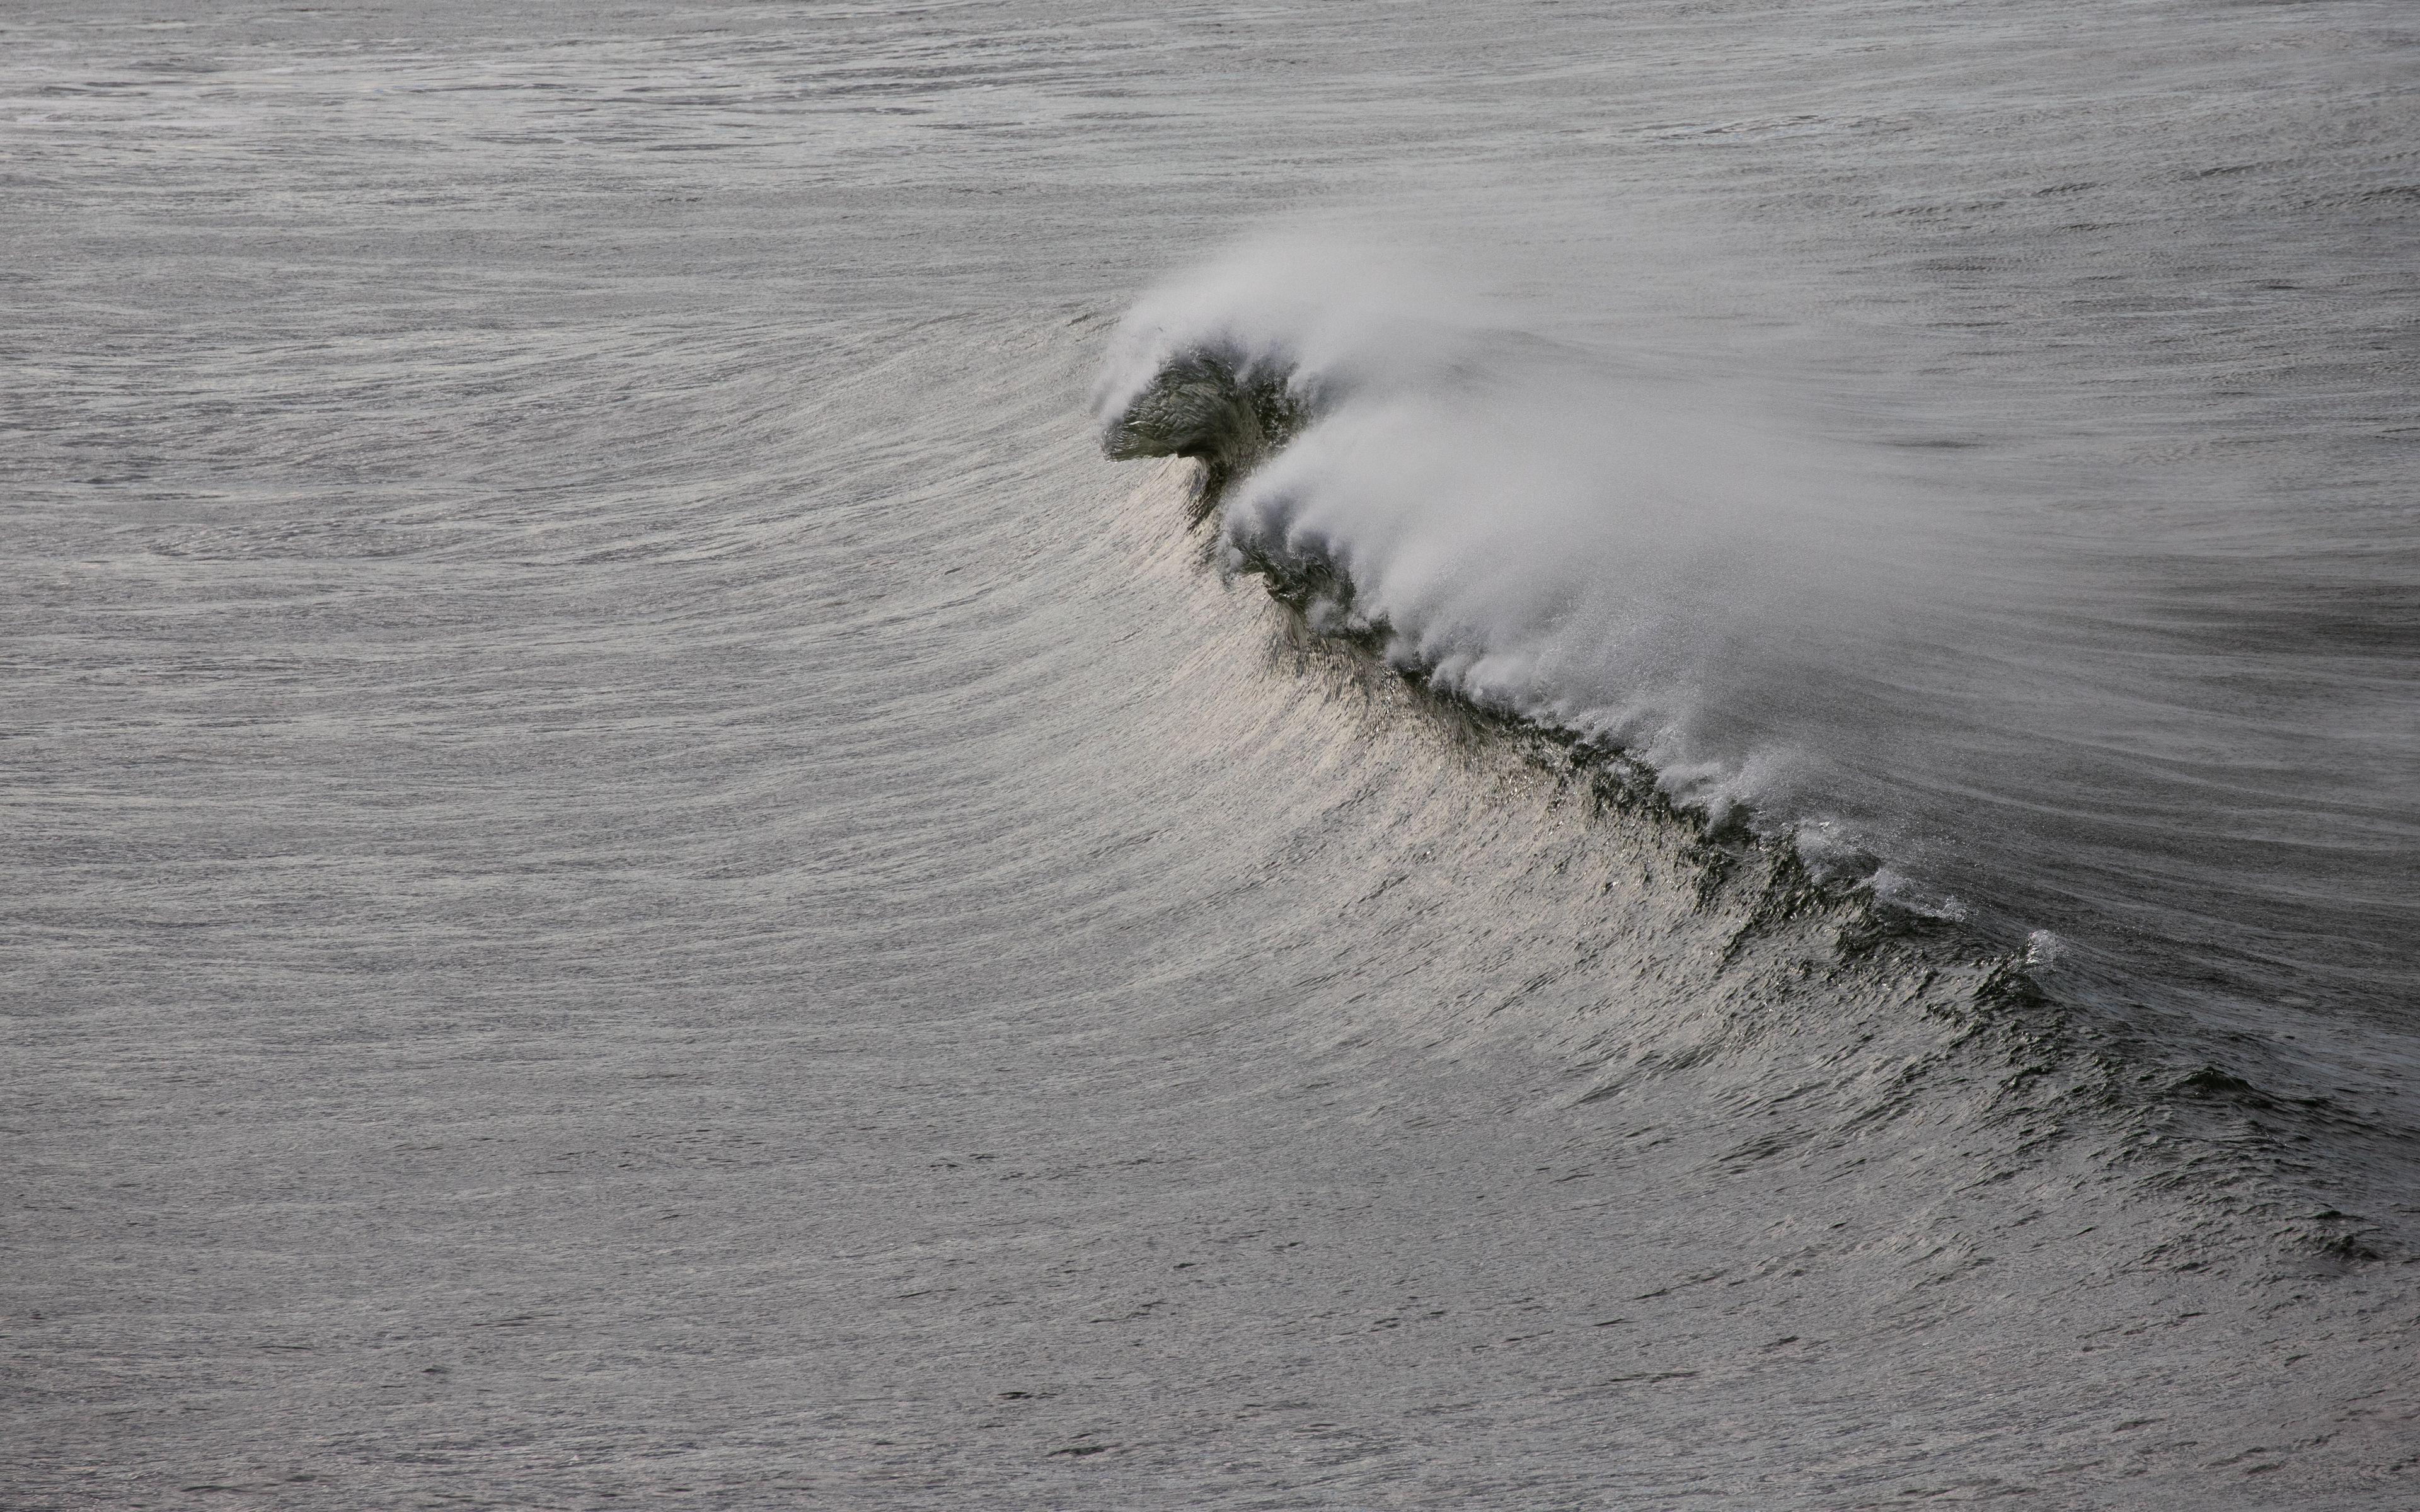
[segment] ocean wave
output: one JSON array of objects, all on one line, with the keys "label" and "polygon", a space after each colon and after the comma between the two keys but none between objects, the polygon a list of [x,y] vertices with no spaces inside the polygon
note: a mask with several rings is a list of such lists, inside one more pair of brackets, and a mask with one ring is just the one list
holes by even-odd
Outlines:
[{"label": "ocean wave", "polygon": [[[2024,674],[2001,636],[2022,607],[2065,586],[2017,529],[1796,423],[1766,390],[1629,362],[1527,312],[1316,247],[1264,240],[1142,299],[1112,335],[1093,406],[1109,455],[1193,459],[1190,509],[1222,574],[1257,578],[1304,633],[1492,732],[1594,803],[1679,837],[1674,906],[1650,912],[1648,928],[1686,938],[1693,1001],[1734,1001],[1720,980],[1759,980],[1757,1023],[1645,1033],[1637,1056],[1661,1064],[1691,1035],[1740,1041],[1845,1011],[1888,1018],[1892,1004],[1962,1023],[1986,1119],[2072,1119],[2111,1133],[2111,1159],[2149,1181],[2199,1180],[2219,1209],[2257,1216],[2303,1191],[2296,1138],[2324,1137],[2352,1168],[2389,1172],[2406,1160],[2391,1129],[2344,1119],[2301,1067],[2155,1004],[2153,985],[2096,949],[2090,907],[2048,920],[2022,906],[2063,878],[2060,854],[2026,855],[2018,836],[1964,826],[1962,810],[2055,804],[2069,773],[2053,761],[1992,793],[1970,750],[2023,748]],[[1668,945],[1637,940],[1598,961],[1657,994]],[[2292,1241],[2335,1254],[2343,1224]]]},{"label": "ocean wave", "polygon": [[1796,848],[1814,872],[1868,883],[1910,908],[1953,916],[1958,901],[1878,859],[1895,839],[1888,815],[1828,807],[1823,777],[1841,761],[1833,698],[1851,699],[1895,637],[1939,616],[1928,591],[1953,574],[1947,542],[1908,500],[1852,475],[1839,450],[1756,411],[1748,395],[1646,372],[1404,270],[1296,243],[1265,242],[1144,301],[1118,330],[1094,403],[1110,457],[1179,456],[1199,460],[1195,509],[1218,516],[1217,552],[1226,571],[1257,573],[1317,631],[1359,642],[1427,688],[1632,763],[1676,809]]}]

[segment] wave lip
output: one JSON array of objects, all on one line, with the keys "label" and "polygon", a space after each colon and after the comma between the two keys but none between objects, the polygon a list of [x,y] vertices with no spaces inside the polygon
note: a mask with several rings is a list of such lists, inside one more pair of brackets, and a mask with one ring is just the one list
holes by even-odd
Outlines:
[{"label": "wave lip", "polygon": [[1105,455],[1118,460],[1176,455],[1202,463],[1201,503],[1203,510],[1213,507],[1233,481],[1281,447],[1310,422],[1310,406],[1291,390],[1285,375],[1257,372],[1230,354],[1198,350],[1175,357],[1109,418],[1101,439]]}]

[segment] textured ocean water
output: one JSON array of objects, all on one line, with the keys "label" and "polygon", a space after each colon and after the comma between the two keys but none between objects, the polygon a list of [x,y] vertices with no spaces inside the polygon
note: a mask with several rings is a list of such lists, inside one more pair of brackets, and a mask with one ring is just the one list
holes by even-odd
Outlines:
[{"label": "textured ocean water", "polygon": [[2009,1497],[2051,1506],[2406,1507],[2416,1499],[2420,1055],[2420,23],[2400,5],[1270,7],[329,7],[203,15],[41,3],[0,16],[1,1010],[6,1010],[0,1504],[16,1505],[1849,1506]]}]

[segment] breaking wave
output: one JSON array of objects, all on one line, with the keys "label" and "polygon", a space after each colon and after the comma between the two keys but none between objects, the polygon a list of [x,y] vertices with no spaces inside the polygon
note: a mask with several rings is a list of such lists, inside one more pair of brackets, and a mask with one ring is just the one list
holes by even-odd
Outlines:
[{"label": "breaking wave", "polygon": [[1963,628],[1948,623],[1976,592],[1970,543],[1897,482],[1858,472],[1848,450],[1791,427],[1767,398],[1638,364],[1410,271],[1372,271],[1369,259],[1273,240],[1143,301],[1119,329],[1094,402],[1109,455],[1198,459],[1197,511],[1218,517],[1216,551],[1225,570],[1257,572],[1318,631],[1361,643],[1427,688],[1489,714],[1521,720],[1624,763],[1675,807],[1710,825],[1787,841],[1820,876],[1869,883],[1904,906],[1951,916],[1962,905],[1879,858],[1923,837],[1885,804],[1859,804],[1839,779],[1871,739],[1863,728],[1887,665]]},{"label": "breaking wave", "polygon": [[2253,497],[2227,473],[2103,459],[2087,476],[2046,459],[2036,440],[2086,424],[2038,393],[2009,394],[1998,423],[1980,422],[1993,396],[1968,393],[1946,409],[1888,373],[1894,354],[1840,337],[1838,364],[1754,365],[1702,340],[1701,326],[1604,291],[1649,282],[1606,266],[1529,277],[1516,299],[1343,237],[1264,236],[1146,295],[1116,329],[1093,402],[1109,455],[1198,459],[1196,504],[1224,571],[1258,573],[1318,631],[1359,642],[1433,691],[1633,763],[1678,810],[1792,847],[1815,874],[1862,885],[1900,906],[1969,920],[1999,946],[2060,935],[2062,970],[2156,977],[2181,959],[2237,1001],[2355,1005],[2398,1023],[2409,982],[2408,908],[2381,805],[2409,781],[2380,765],[2394,742],[2368,738],[2387,675],[2278,635],[2273,625],[2335,609],[2285,579],[2336,565],[2244,558],[2234,540],[2288,525],[2287,503]]},{"label": "breaking wave", "polygon": [[[2099,769],[2073,760],[2073,730],[2122,721],[2148,702],[2143,683],[2093,675],[2072,650],[2078,617],[2049,612],[2108,588],[2055,549],[2005,476],[1944,446],[1908,460],[1867,435],[1825,435],[1782,380],[1635,356],[1541,302],[1473,297],[1444,278],[1362,250],[1269,238],[1151,293],[1117,327],[1093,400],[1109,455],[1192,459],[1191,511],[1218,571],[1259,578],[1303,632],[1478,719],[1563,783],[1682,837],[1681,911],[1657,913],[1623,967],[1654,996],[1677,937],[1701,987],[1729,973],[1762,981],[1766,1023],[1882,1013],[1895,1000],[1965,1022],[1994,1084],[1978,1116],[2024,1122],[2082,1115],[2151,1143],[2193,1126],[2227,1153],[2193,1180],[2210,1190],[2249,1180],[2225,1206],[2268,1211],[2300,1182],[2292,1141],[2320,1130],[2350,1167],[2391,1185],[2409,1155],[2391,1129],[2345,1118],[2304,1066],[2226,1034],[2205,954],[2192,994],[2161,998],[2157,975],[2178,953],[2110,950],[2108,923],[2164,873],[2163,906],[2188,918],[2236,878],[2179,864],[2125,825],[2059,829],[2009,818],[2090,805],[2062,785],[2123,795],[2173,776],[2116,738]],[[2306,1244],[2350,1255],[2349,1219],[2303,1233]],[[1699,1031],[1668,1026],[1641,1041],[1651,1061]]]}]

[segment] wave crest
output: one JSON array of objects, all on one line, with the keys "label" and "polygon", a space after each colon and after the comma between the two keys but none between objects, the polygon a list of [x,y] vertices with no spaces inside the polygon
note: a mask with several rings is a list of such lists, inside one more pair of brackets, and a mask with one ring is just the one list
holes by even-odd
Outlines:
[{"label": "wave crest", "polygon": [[1196,509],[1218,515],[1218,550],[1229,570],[1259,572],[1322,631],[1362,640],[1435,690],[1645,761],[1671,796],[1714,815],[1769,810],[1776,835],[1815,822],[1872,831],[1875,818],[1828,809],[1823,766],[1855,759],[1854,731],[1827,728],[1823,702],[1915,597],[1900,581],[1926,556],[1902,510],[1869,486],[1854,499],[1837,456],[1821,442],[1774,424],[1742,393],[1639,365],[1513,308],[1323,248],[1265,242],[1145,299],[1118,330],[1094,401],[1110,456],[1181,455],[1202,462]]}]

